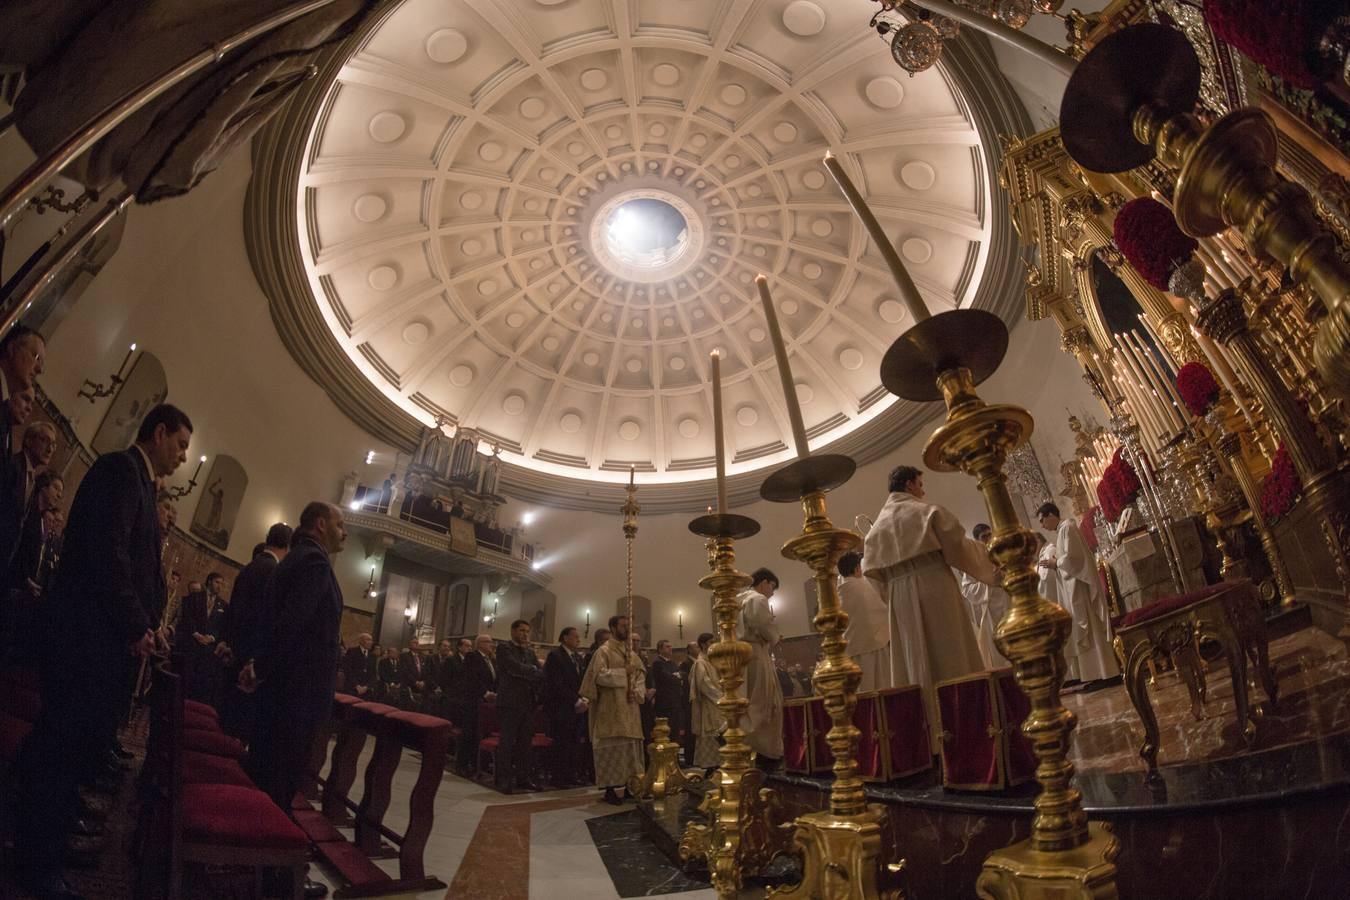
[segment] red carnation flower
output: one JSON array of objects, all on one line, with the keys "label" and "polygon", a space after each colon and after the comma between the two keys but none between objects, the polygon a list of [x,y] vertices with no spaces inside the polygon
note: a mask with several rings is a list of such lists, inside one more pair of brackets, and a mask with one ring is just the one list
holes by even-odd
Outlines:
[{"label": "red carnation flower", "polygon": [[1183,365],[1176,375],[1176,386],[1179,394],[1190,412],[1196,416],[1204,416],[1218,400],[1219,386],[1209,368],[1201,363],[1193,362]]},{"label": "red carnation flower", "polygon": [[1114,220],[1114,240],[1124,256],[1146,281],[1161,291],[1167,291],[1170,277],[1175,268],[1190,259],[1198,246],[1197,241],[1180,230],[1170,209],[1161,203],[1147,196],[1127,202],[1121,209]]},{"label": "red carnation flower", "polygon": [[1317,45],[1344,5],[1342,0],[1207,0],[1202,9],[1205,21],[1218,39],[1231,45],[1272,73],[1299,88],[1314,90],[1326,79],[1325,64],[1318,54]]},{"label": "red carnation flower", "polygon": [[1302,490],[1301,480],[1283,444],[1281,443],[1272,462],[1272,467],[1265,479],[1262,488],[1260,503],[1263,514],[1271,521],[1277,520],[1287,514],[1292,508]]},{"label": "red carnation flower", "polygon": [[1096,533],[1096,514],[1099,507],[1092,507],[1082,519],[1080,527],[1086,543],[1091,551],[1096,552],[1099,546],[1099,542]]}]

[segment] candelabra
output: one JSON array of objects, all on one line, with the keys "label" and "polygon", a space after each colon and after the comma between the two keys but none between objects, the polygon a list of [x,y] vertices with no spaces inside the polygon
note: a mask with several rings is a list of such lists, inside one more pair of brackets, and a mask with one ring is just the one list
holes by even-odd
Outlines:
[{"label": "candelabra", "polygon": [[635,797],[661,799],[684,791],[692,785],[703,782],[702,772],[686,772],[679,766],[680,744],[670,740],[670,730],[668,718],[658,717],[654,722],[651,742],[648,746],[648,767],[642,775],[632,777],[626,786],[629,794]]},{"label": "candelabra", "polygon": [[168,492],[173,499],[180,499],[192,493],[198,483],[197,479],[203,465],[207,458],[205,455],[199,456],[199,462],[188,483],[185,487],[174,486],[168,487]]},{"label": "candelabra", "polygon": [[106,387],[100,382],[95,382],[89,379],[84,380],[82,388],[76,395],[85,399],[92,404],[98,399],[113,395],[125,381],[124,376],[127,366],[135,352],[137,344],[132,343],[118,370],[110,376],[110,383]]}]

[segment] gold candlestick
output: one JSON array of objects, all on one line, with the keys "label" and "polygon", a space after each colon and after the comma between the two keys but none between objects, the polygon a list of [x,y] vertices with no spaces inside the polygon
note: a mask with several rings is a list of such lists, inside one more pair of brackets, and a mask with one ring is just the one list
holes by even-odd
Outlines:
[{"label": "gold candlestick", "polygon": [[750,822],[745,810],[747,782],[754,782],[750,748],[741,724],[749,703],[740,691],[752,653],[749,643],[737,638],[738,593],[750,584],[750,576],[735,569],[734,541],[750,537],[759,532],[759,523],[748,517],[726,513],[701,516],[689,524],[690,530],[712,542],[712,572],[699,580],[699,588],[712,591],[719,639],[709,647],[708,656],[718,673],[723,694],[717,705],[725,722],[724,743],[720,750],[721,766],[701,808],[709,815],[709,824],[690,823],[681,839],[679,851],[682,859],[704,858],[719,898],[737,898],[749,865],[742,864],[746,848],[743,838]]},{"label": "gold candlestick", "polygon": [[[838,558],[845,552],[862,548],[862,537],[855,532],[834,527],[827,515],[824,494],[849,480],[857,467],[851,458],[840,455],[807,455],[804,434],[798,444],[798,459],[769,476],[760,489],[762,498],[775,502],[801,502],[805,519],[802,533],[783,544],[783,556],[804,562],[811,568],[817,589],[818,612],[812,623],[822,636],[821,658],[813,672],[813,682],[833,723],[827,737],[834,760],[829,810],[802,815],[795,820],[793,844],[802,864],[803,880],[795,886],[770,891],[768,895],[801,898],[871,898],[896,896],[880,853],[881,835],[887,817],[883,806],[867,805],[857,767],[858,731],[851,720],[862,669],[847,655],[845,634],[849,618],[840,605],[835,571]],[[780,334],[770,329],[789,413],[801,421],[793,380]],[[760,280],[760,292],[769,316],[773,310],[766,284]]]},{"label": "gold candlestick", "polygon": [[906,400],[929,399],[935,383],[947,407],[947,421],[934,432],[924,450],[924,465],[935,471],[960,470],[977,479],[995,531],[989,550],[1010,600],[1010,609],[994,633],[998,649],[1011,661],[1017,683],[1029,698],[1032,709],[1023,726],[1038,759],[1037,778],[1041,786],[1030,838],[995,852],[986,859],[976,887],[982,898],[1113,896],[1118,842],[1104,823],[1088,823],[1067,754],[1075,721],[1059,697],[1065,670],[1063,650],[1071,624],[1069,613],[1039,596],[1034,565],[1037,543],[1033,533],[1020,525],[1003,469],[1007,453],[1028,439],[1033,425],[1030,415],[1018,406],[987,404],[976,395],[976,367],[987,374],[995,369],[1007,347],[1007,330],[998,316],[980,310],[958,310],[940,314],[904,333],[882,360],[882,384]]}]

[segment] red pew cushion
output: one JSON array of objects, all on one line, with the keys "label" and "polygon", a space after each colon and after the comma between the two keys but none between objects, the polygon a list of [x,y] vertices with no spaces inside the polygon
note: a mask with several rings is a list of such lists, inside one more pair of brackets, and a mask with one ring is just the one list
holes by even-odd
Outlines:
[{"label": "red pew cushion", "polygon": [[183,734],[183,749],[241,760],[245,758],[246,752],[242,744],[236,739],[218,731],[185,728]]},{"label": "red pew cushion", "polygon": [[254,788],[216,784],[189,784],[182,787],[182,809],[184,836],[187,841],[256,849],[305,851],[309,845],[309,839],[299,827],[262,792]]},{"label": "red pew cushion", "polygon": [[182,780],[184,784],[215,784],[232,785],[251,788],[255,786],[236,760],[228,757],[193,751],[184,751],[182,759]]},{"label": "red pew cushion", "polygon": [[184,701],[184,709],[186,714],[197,714],[209,717],[212,720],[218,722],[219,718],[218,711],[209,704],[199,701],[188,699]]}]

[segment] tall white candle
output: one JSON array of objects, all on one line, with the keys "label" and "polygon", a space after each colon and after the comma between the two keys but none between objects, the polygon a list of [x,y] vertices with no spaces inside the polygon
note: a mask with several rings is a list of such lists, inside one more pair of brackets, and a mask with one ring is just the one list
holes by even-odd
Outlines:
[{"label": "tall white candle", "polygon": [[1168,374],[1163,363],[1137,332],[1131,332],[1130,336],[1146,363],[1152,367],[1154,374],[1164,387],[1172,407],[1182,422],[1186,423],[1190,421],[1191,416],[1182,399],[1176,387],[1174,378]]},{"label": "tall white candle", "polygon": [[785,347],[767,281],[767,277],[760,273],[755,279],[768,329],[785,398],[797,458],[804,458],[809,455],[808,442]]},{"label": "tall white candle", "polygon": [[822,162],[833,177],[884,259],[898,287],[902,299],[916,323],[927,319],[931,316],[916,286],[884,230],[837,159],[831,152],[827,152]]},{"label": "tall white candle", "polygon": [[722,406],[722,390],[720,368],[720,353],[713,349],[711,357],[712,399],[713,406],[716,465],[717,509],[719,514],[727,514],[726,479],[726,466],[724,442],[724,428]]},{"label": "tall white candle", "polygon": [[1181,429],[1180,417],[1173,409],[1165,388],[1159,381],[1145,361],[1140,349],[1134,345],[1128,332],[1116,336],[1121,343],[1127,358],[1141,377],[1147,393],[1155,399],[1165,430],[1170,433]]}]

